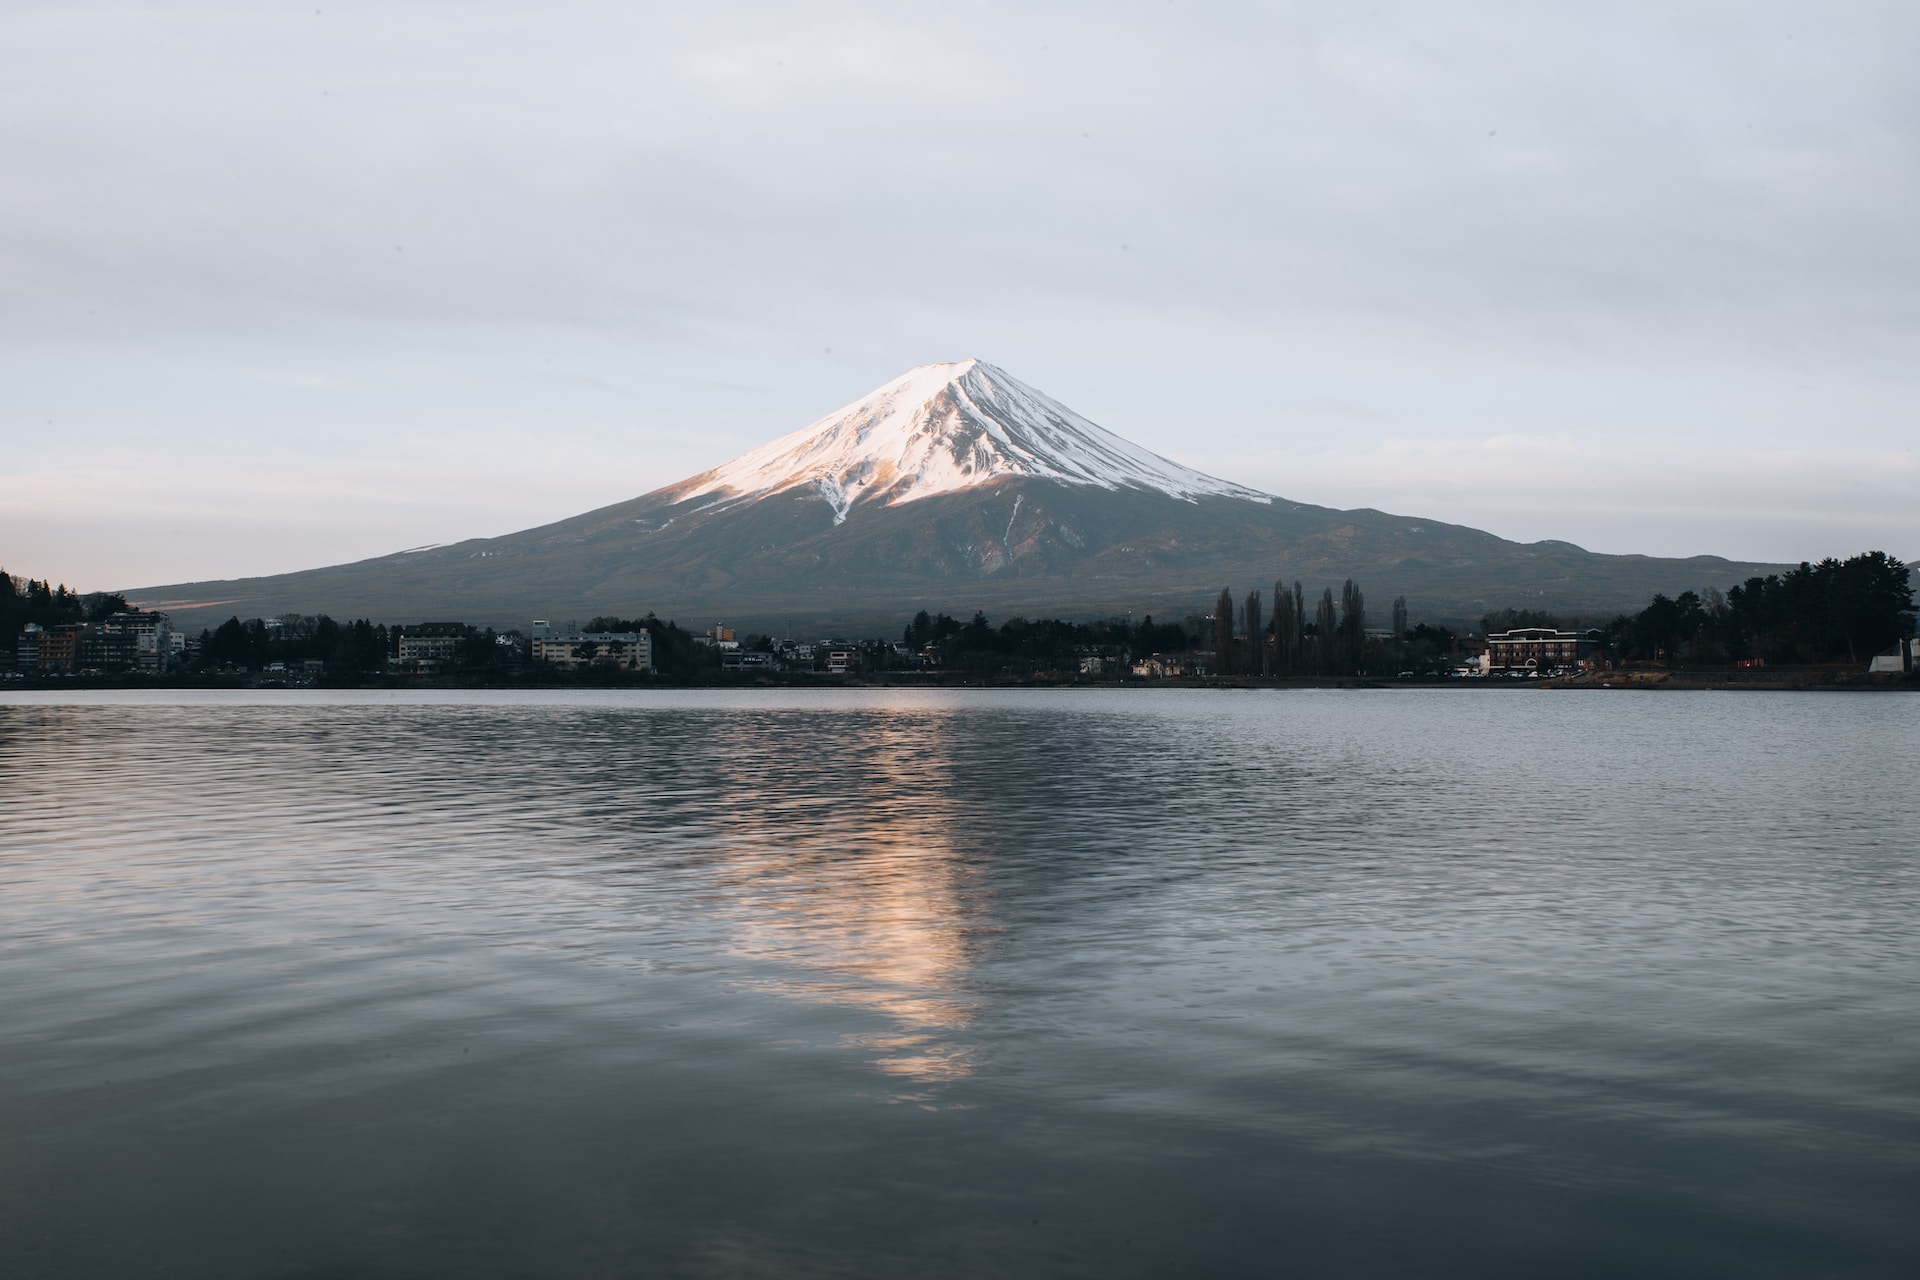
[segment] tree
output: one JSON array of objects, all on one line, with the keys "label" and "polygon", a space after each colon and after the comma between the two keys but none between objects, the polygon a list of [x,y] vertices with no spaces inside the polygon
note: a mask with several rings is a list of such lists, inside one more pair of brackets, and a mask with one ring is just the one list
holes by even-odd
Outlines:
[{"label": "tree", "polygon": [[1262,619],[1262,605],[1260,593],[1256,588],[1246,598],[1244,605],[1248,651],[1247,669],[1250,674],[1257,676],[1266,674],[1264,631]]},{"label": "tree", "polygon": [[1305,636],[1306,622],[1304,588],[1300,580],[1295,580],[1291,591],[1293,610],[1290,644],[1293,654],[1294,674],[1302,674],[1307,663]]},{"label": "tree", "polygon": [[1395,597],[1392,606],[1392,631],[1396,642],[1402,641],[1408,638],[1409,630],[1406,597],[1404,595]]},{"label": "tree", "polygon": [[1342,621],[1341,625],[1342,655],[1347,672],[1361,675],[1364,664],[1365,650],[1365,609],[1363,595],[1352,579],[1348,578],[1342,587]]},{"label": "tree", "polygon": [[1274,587],[1274,673],[1283,677],[1295,677],[1306,673],[1310,661],[1305,642],[1304,589],[1298,580],[1289,588],[1283,580],[1276,580]]},{"label": "tree", "polygon": [[1914,630],[1913,592],[1907,565],[1881,551],[1869,551],[1840,562],[1829,558],[1815,565],[1804,562],[1786,574],[1752,578],[1728,590],[1726,627],[1730,649],[1770,661],[1815,661],[1842,657],[1857,663]]},{"label": "tree", "polygon": [[903,642],[917,651],[933,640],[933,621],[927,610],[921,608],[903,631]]},{"label": "tree", "polygon": [[1215,618],[1215,665],[1217,674],[1226,674],[1233,669],[1233,652],[1234,606],[1229,589],[1223,588],[1216,603]]},{"label": "tree", "polygon": [[100,623],[118,613],[127,612],[128,606],[125,596],[117,593],[93,593],[84,597],[87,622]]},{"label": "tree", "polygon": [[1330,675],[1336,666],[1336,625],[1335,606],[1331,588],[1326,588],[1316,607],[1315,622],[1315,659],[1316,675]]},{"label": "tree", "polygon": [[1850,660],[1857,663],[1913,632],[1915,620],[1909,570],[1899,559],[1874,550],[1836,564],[1830,560],[1822,562],[1823,569],[1830,564],[1829,608],[1834,630],[1845,645]]}]

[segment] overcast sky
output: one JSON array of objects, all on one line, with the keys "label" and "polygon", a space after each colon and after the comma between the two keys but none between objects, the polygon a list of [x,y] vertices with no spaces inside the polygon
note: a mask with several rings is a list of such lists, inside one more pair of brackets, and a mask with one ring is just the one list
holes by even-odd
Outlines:
[{"label": "overcast sky", "polygon": [[0,18],[0,564],[93,589],[294,569],[527,527],[649,491],[807,423],[915,364],[979,356],[1168,457],[1302,501],[1393,510],[1606,550],[1798,560],[1874,548],[1920,557],[1920,7],[1910,3],[1310,4],[551,4],[181,0],[143,6],[5,1]]}]

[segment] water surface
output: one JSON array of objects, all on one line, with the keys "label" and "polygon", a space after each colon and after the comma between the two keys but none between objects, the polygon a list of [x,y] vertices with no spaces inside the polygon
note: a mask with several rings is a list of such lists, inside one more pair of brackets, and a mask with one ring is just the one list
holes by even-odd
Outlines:
[{"label": "water surface", "polygon": [[0,712],[0,1269],[15,1276],[1553,1274],[1910,1276],[1920,1262],[1919,699],[1906,696],[1461,691],[865,692],[10,695]]}]

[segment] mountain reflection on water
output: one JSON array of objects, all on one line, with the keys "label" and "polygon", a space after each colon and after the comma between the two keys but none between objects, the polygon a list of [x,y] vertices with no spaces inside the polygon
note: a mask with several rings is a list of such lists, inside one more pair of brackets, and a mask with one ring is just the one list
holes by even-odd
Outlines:
[{"label": "mountain reflection on water", "polygon": [[1920,1033],[1915,699],[1906,696],[1557,694],[1532,691],[824,692],[0,695],[0,1270],[9,1276],[1192,1274],[1901,1275],[1920,1254]]}]

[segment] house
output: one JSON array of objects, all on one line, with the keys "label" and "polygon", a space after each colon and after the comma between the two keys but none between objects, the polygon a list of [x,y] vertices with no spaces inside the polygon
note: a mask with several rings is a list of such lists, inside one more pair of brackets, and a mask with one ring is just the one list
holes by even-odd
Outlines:
[{"label": "house", "polygon": [[[1189,665],[1184,655],[1156,653],[1146,658],[1135,661],[1132,666],[1132,674],[1138,677],[1157,679],[1182,676],[1189,673]],[[1194,671],[1193,674],[1203,674],[1203,671]]]}]

